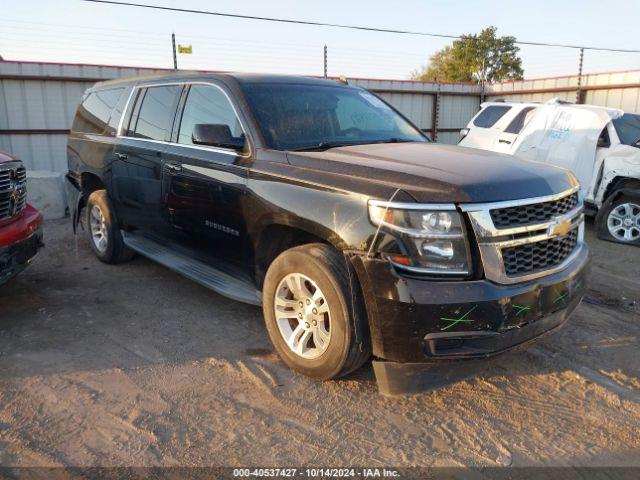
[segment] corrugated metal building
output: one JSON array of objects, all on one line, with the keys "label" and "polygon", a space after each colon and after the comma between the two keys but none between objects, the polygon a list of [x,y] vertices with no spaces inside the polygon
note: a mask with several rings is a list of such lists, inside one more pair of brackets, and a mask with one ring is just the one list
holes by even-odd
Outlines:
[{"label": "corrugated metal building", "polygon": [[85,89],[98,81],[125,76],[153,73],[155,70],[113,67],[22,62],[0,62],[0,150],[9,152],[23,159],[30,170],[67,171],[66,150],[66,138],[78,104]]},{"label": "corrugated metal building", "polygon": [[[0,150],[11,152],[23,159],[30,170],[43,170],[67,172],[66,139],[77,106],[84,90],[98,81],[130,76],[165,72],[160,69],[144,69],[127,67],[0,61]],[[379,94],[402,112],[422,129],[446,143],[456,143],[458,132],[479,109],[479,88],[473,85],[457,84],[438,84],[409,81],[359,79],[349,79],[350,83],[370,89]]]},{"label": "corrugated metal building", "polygon": [[[84,90],[98,81],[136,75],[157,73],[167,71],[160,69],[146,69],[129,67],[0,61],[0,150],[11,152],[23,159],[30,170],[67,171],[66,138],[77,106]],[[378,93],[439,142],[454,144],[458,142],[459,132],[479,109],[481,94],[479,86],[468,84],[441,84],[413,81],[362,79],[355,78],[348,81]],[[579,88],[577,76],[502,83],[487,86],[486,99],[504,98],[511,100],[544,101],[556,97],[573,102],[579,97],[582,102],[621,108],[628,111],[640,112],[640,70],[587,75],[583,76]]]},{"label": "corrugated metal building", "polygon": [[530,101],[543,102],[556,97],[564,101],[575,102],[579,99],[583,103],[618,108],[631,112],[640,112],[640,71],[613,72],[583,75],[578,83],[578,76],[547,78],[523,81],[498,83],[490,86],[488,90],[487,99],[503,98],[516,101]]}]

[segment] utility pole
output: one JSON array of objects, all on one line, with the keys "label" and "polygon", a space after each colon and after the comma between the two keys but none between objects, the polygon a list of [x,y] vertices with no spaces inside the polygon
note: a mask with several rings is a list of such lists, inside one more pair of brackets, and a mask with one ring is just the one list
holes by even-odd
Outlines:
[{"label": "utility pole", "polygon": [[485,66],[485,59],[483,56],[482,63],[482,69],[480,73],[481,93],[480,97],[480,101],[481,105],[484,101],[485,97],[486,73]]},{"label": "utility pole", "polygon": [[177,62],[176,42],[175,41],[175,33],[172,33],[172,47],[173,57],[174,69],[176,70],[178,69]]},{"label": "utility pole", "polygon": [[432,118],[431,139],[435,142],[437,141],[438,131],[439,115],[440,93],[440,88],[441,86],[439,80],[436,79],[436,93],[433,98],[432,113]]},{"label": "utility pole", "polygon": [[583,63],[584,57],[584,48],[580,48],[579,64],[577,84],[576,101],[577,104],[581,104],[583,103],[581,86],[582,82]]},{"label": "utility pole", "polygon": [[327,67],[328,63],[327,52],[327,47],[328,46],[324,45],[324,77],[327,78]]}]

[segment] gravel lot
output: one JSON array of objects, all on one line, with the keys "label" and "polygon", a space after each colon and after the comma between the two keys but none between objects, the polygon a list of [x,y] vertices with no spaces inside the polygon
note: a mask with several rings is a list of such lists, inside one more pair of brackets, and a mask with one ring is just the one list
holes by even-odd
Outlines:
[{"label": "gravel lot", "polygon": [[45,222],[46,248],[27,271],[0,289],[0,465],[5,466],[288,466],[452,466],[473,465],[640,466],[640,249],[597,241],[589,224],[587,238],[593,254],[589,294],[565,328],[524,351],[507,354],[488,365],[480,375],[436,391],[407,397],[380,397],[369,365],[342,381],[315,383],[289,371],[275,356],[266,335],[260,309],[228,300],[141,257],[123,266],[102,265],[92,254],[83,236],[76,242],[67,220]]}]

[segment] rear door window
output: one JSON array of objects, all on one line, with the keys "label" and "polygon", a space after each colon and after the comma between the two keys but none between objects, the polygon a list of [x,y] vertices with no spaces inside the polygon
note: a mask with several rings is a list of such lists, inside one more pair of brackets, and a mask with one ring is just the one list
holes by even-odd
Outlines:
[{"label": "rear door window", "polygon": [[160,141],[169,141],[174,120],[177,103],[183,87],[182,85],[169,85],[165,86],[150,87],[138,95],[138,100],[132,116],[128,132],[129,135],[138,138]]},{"label": "rear door window", "polygon": [[499,106],[491,105],[484,108],[473,121],[473,124],[478,127],[485,128],[490,128],[512,108],[509,106]]},{"label": "rear door window", "polygon": [[113,111],[125,88],[116,88],[114,89],[94,91],[86,96],[79,107],[72,126],[72,131],[87,133],[104,134],[105,130]]},{"label": "rear door window", "polygon": [[519,133],[528,122],[534,114],[536,107],[526,107],[519,113],[516,116],[510,123],[505,130],[506,133],[520,134]]}]

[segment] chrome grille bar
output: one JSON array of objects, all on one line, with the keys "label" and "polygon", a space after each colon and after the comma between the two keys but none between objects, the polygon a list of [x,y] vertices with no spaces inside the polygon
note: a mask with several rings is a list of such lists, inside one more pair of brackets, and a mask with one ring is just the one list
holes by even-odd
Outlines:
[{"label": "chrome grille bar", "polygon": [[[564,201],[566,197],[577,194],[579,186],[576,186],[559,194],[542,197],[511,201],[480,204],[466,204],[460,206],[461,210],[467,213],[475,233],[487,279],[503,284],[513,284],[538,278],[562,270],[573,262],[582,248],[584,235],[584,219],[582,199],[580,198],[572,209],[564,214],[539,223],[503,228],[496,227],[491,214],[492,210],[527,206],[558,201]],[[543,245],[555,246],[558,242],[548,242],[552,239],[563,240],[574,235],[577,229],[577,239],[574,250],[566,256],[558,256],[560,263],[551,265],[547,268],[517,275],[508,273],[504,263],[503,252],[509,248],[510,262],[514,261],[513,255],[517,255],[517,247],[535,244],[535,251],[544,254]],[[510,272],[516,271],[510,266]]]},{"label": "chrome grille bar", "polygon": [[6,163],[0,164],[0,220],[18,216],[26,208],[26,170],[19,161],[12,161]]}]

